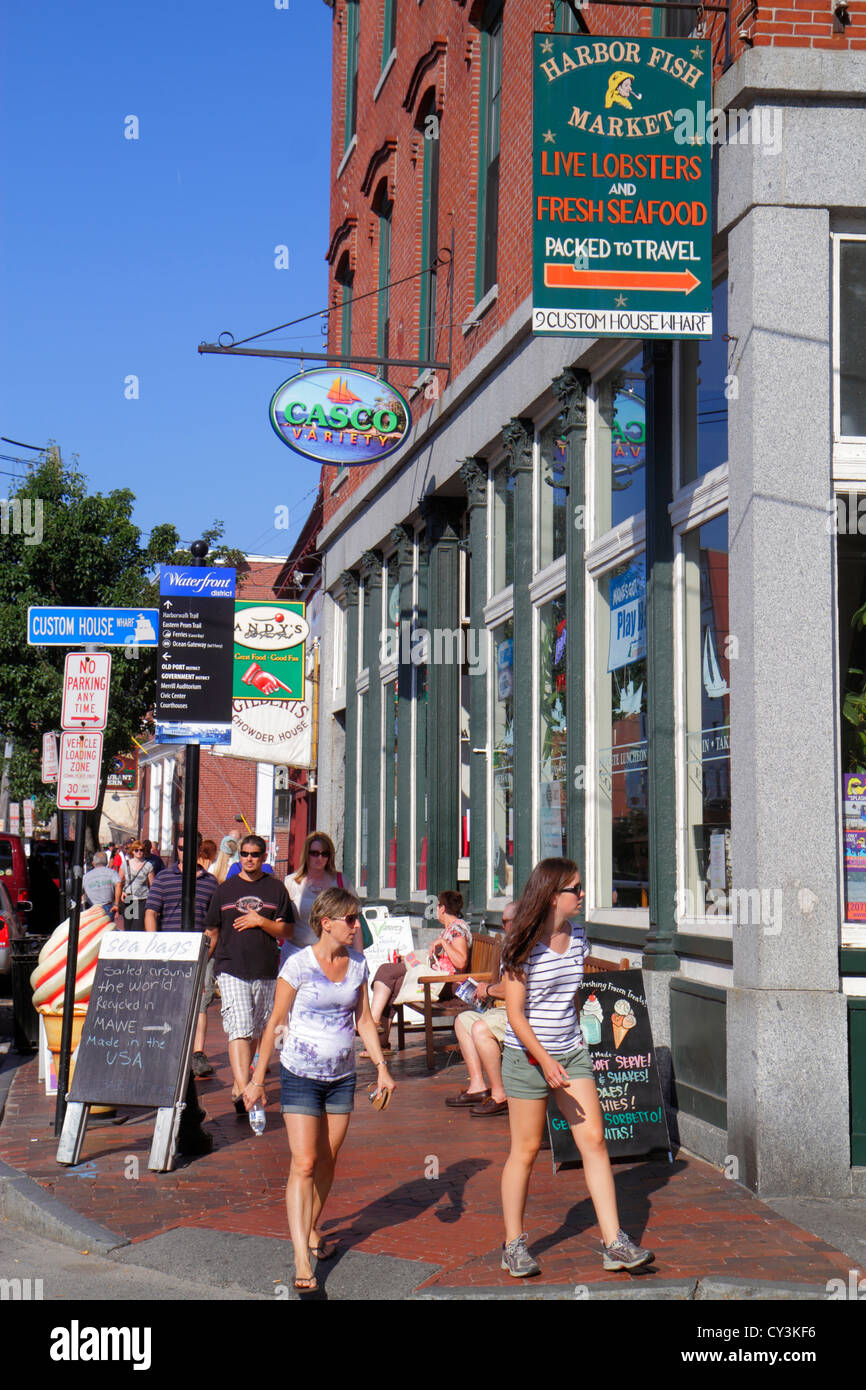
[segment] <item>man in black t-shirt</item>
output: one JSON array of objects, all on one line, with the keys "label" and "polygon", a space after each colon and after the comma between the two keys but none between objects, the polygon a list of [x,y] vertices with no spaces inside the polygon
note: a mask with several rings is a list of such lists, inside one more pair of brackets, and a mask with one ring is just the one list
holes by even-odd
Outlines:
[{"label": "man in black t-shirt", "polygon": [[205,922],[221,996],[221,1009],[234,1081],[232,1096],[238,1116],[247,1114],[241,1096],[249,1078],[250,1063],[271,1012],[279,963],[279,942],[292,937],[294,916],[290,900],[282,883],[275,876],[262,873],[266,843],[258,836],[248,835],[240,846],[241,872],[218,887],[211,900]]}]

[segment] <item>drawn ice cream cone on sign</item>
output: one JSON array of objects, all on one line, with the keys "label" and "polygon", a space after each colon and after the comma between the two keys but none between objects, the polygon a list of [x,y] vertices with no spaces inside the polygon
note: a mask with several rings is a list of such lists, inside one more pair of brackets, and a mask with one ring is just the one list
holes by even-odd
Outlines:
[{"label": "drawn ice cream cone on sign", "polygon": [[[43,1017],[49,1050],[54,1054],[55,1072],[58,1072],[67,966],[67,950],[69,921],[61,923],[40,951],[37,965],[30,977],[34,1006]],[[106,932],[115,930],[114,925],[102,906],[94,905],[80,916],[73,1014],[72,1050],[78,1046],[94,980],[100,946]],[[93,1107],[93,1113],[109,1113],[111,1108]],[[71,1083],[74,1070],[74,1057],[68,1077]]]},{"label": "drawn ice cream cone on sign", "polygon": [[614,1004],[611,1019],[613,1029],[614,1047],[619,1050],[628,1031],[635,1026],[637,1020],[628,1001],[624,999],[620,999]]}]

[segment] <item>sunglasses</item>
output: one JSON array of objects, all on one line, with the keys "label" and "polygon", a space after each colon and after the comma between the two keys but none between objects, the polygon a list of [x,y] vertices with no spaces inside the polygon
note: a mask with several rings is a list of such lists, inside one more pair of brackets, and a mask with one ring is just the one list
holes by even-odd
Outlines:
[{"label": "sunglasses", "polygon": [[338,917],[327,919],[331,921],[343,921],[348,925],[355,925],[358,921],[358,914],[354,913],[350,913],[342,917]]},{"label": "sunglasses", "polygon": [[309,850],[309,857],[321,857],[328,858],[329,856],[328,851],[324,850]]},{"label": "sunglasses", "polygon": [[568,893],[578,898],[584,896],[582,885],[575,885],[566,887],[560,890],[560,894]]},{"label": "sunglasses", "polygon": [[262,857],[263,852],[255,851],[246,851],[240,850],[240,857],[249,857],[258,858]]}]

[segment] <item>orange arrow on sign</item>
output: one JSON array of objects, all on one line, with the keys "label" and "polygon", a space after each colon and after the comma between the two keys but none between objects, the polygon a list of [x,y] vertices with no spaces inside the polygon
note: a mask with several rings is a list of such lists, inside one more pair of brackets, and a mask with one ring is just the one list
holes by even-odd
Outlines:
[{"label": "orange arrow on sign", "polygon": [[612,271],[577,269],[573,265],[544,263],[544,284],[550,288],[582,288],[587,289],[680,291],[689,294],[701,283],[690,270],[675,272],[627,271]]}]

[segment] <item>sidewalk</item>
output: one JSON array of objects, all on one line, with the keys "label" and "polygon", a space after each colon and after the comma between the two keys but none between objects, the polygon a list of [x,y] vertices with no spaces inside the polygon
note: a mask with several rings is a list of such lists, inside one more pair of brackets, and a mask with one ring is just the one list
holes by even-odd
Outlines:
[{"label": "sidewalk", "polygon": [[[368,1062],[360,1062],[356,1110],[326,1213],[325,1229],[339,1236],[340,1248],[385,1260],[418,1262],[416,1296],[574,1296],[575,1286],[585,1286],[588,1297],[695,1298],[825,1297],[829,1278],[848,1280],[866,1233],[866,1200],[850,1207],[861,1223],[861,1238],[852,1235],[847,1254],[785,1218],[705,1162],[683,1153],[667,1160],[614,1165],[623,1228],[657,1254],[651,1274],[604,1273],[592,1210],[580,1171],[553,1175],[549,1152],[539,1154],[527,1209],[531,1250],[543,1268],[540,1278],[518,1284],[499,1268],[501,1232],[499,1181],[507,1149],[507,1116],[484,1120],[445,1107],[444,1099],[463,1085],[464,1073],[458,1063],[429,1076],[420,1044],[392,1058],[398,1089],[389,1111],[377,1113],[365,1101],[375,1073]],[[212,1020],[210,1056],[218,1072],[197,1086],[216,1148],[210,1156],[180,1162],[173,1173],[153,1174],[146,1168],[154,1121],[130,1110],[125,1123],[90,1124],[78,1168],[65,1169],[56,1163],[52,1105],[38,1082],[36,1058],[7,1057],[0,1089],[14,1068],[0,1131],[0,1161],[35,1180],[32,1226],[80,1248],[95,1234],[86,1221],[107,1228],[104,1246],[146,1242],[181,1227],[192,1241],[210,1232],[287,1241],[284,1194],[289,1154],[278,1110],[278,1084],[270,1078],[267,1131],[258,1139],[230,1105],[230,1073],[217,1019]],[[840,1204],[832,1205],[838,1230]]]}]

